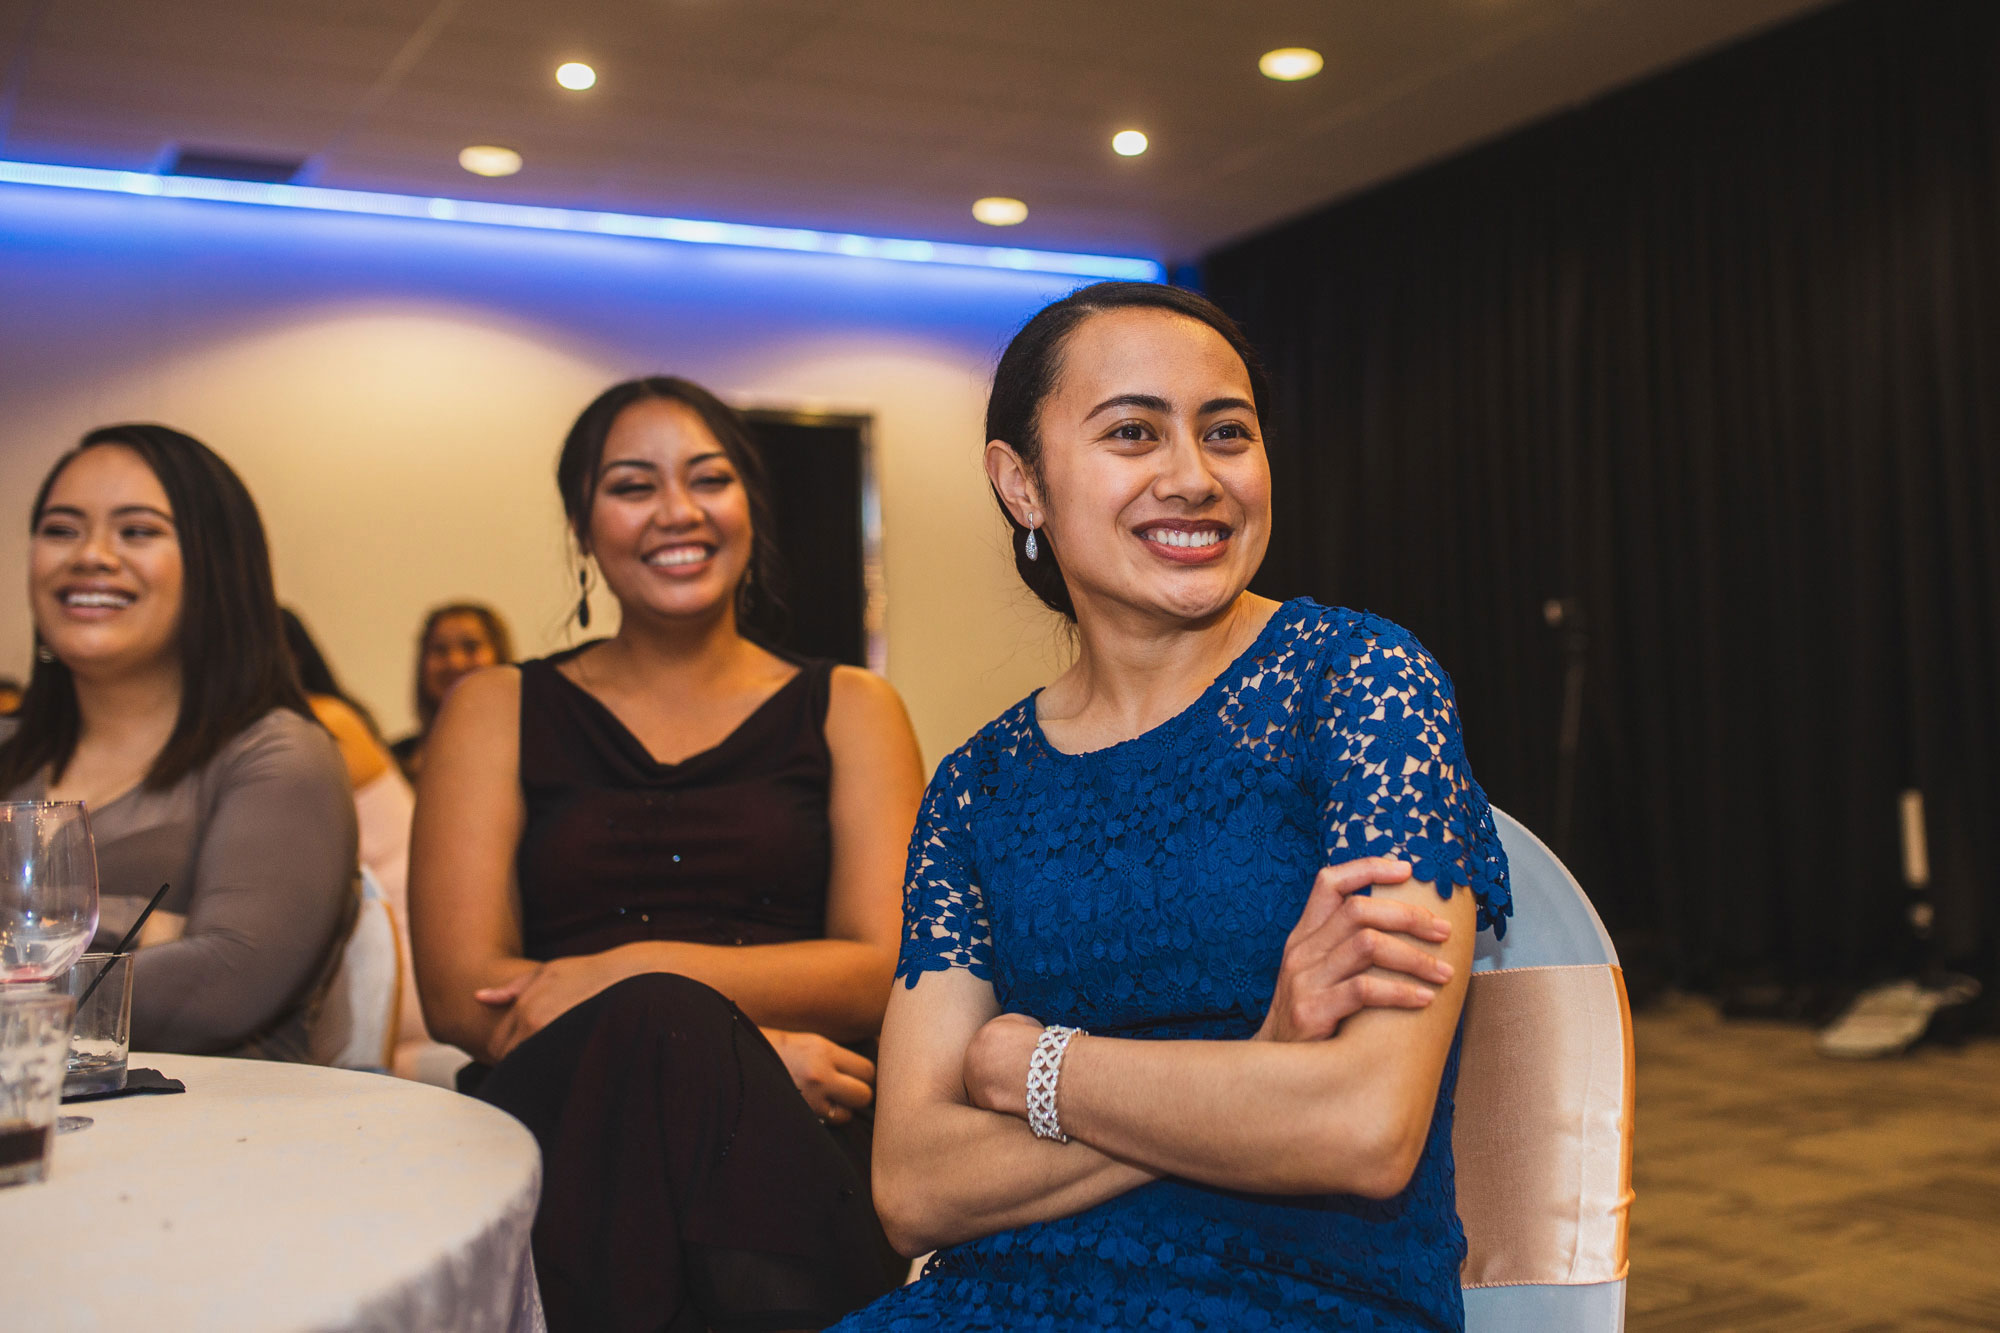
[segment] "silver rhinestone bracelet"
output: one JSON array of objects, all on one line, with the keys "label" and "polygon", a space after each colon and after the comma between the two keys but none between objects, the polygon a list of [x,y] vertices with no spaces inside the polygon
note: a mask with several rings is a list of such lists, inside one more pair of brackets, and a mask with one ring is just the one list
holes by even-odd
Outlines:
[{"label": "silver rhinestone bracelet", "polygon": [[1031,1056],[1026,1083],[1026,1101],[1029,1125],[1037,1137],[1064,1142],[1069,1141],[1061,1129],[1057,1107],[1057,1092],[1064,1054],[1072,1038],[1085,1034],[1079,1028],[1051,1025],[1044,1029]]}]

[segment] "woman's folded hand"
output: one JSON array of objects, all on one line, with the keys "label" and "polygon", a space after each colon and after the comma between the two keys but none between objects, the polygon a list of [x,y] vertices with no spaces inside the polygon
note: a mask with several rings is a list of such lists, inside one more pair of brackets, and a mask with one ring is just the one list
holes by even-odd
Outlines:
[{"label": "woman's folded hand", "polygon": [[1409,864],[1381,856],[1347,862],[1321,870],[1299,921],[1288,938],[1270,1009],[1255,1039],[1275,1041],[1310,1041],[1331,1037],[1347,1017],[1368,1007],[1424,1008],[1453,973],[1451,967],[1414,942],[1441,943],[1452,933],[1449,921],[1417,905],[1358,894],[1365,886],[1402,884],[1410,878]]},{"label": "woman's folded hand", "polygon": [[815,1114],[831,1125],[851,1120],[855,1111],[867,1107],[874,1098],[875,1067],[872,1061],[818,1034],[763,1027],[764,1034],[784,1062],[794,1083]]},{"label": "woman's folded hand", "polygon": [[592,997],[628,974],[607,963],[605,953],[560,958],[525,969],[500,985],[475,990],[475,998],[486,1006],[508,1010],[490,1041],[490,1057],[495,1063],[570,1009]]},{"label": "woman's folded hand", "polygon": [[963,1077],[968,1100],[974,1107],[1027,1118],[1026,1081],[1030,1062],[1045,1025],[1020,1013],[1007,1013],[989,1020],[976,1032],[967,1047],[963,1064]]}]

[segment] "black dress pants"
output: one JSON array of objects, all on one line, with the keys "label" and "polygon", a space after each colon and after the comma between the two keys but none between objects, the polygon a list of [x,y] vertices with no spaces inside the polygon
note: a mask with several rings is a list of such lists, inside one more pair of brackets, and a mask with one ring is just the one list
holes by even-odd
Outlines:
[{"label": "black dress pants", "polygon": [[758,1333],[823,1327],[896,1286],[902,1265],[885,1241],[868,1191],[868,1121],[829,1129],[814,1116],[764,1035],[726,997],[698,982],[673,974],[652,974],[623,981],[561,1016],[479,1079],[477,1067],[460,1086],[523,1121],[541,1145],[544,1187],[533,1231],[533,1253],[551,1332]]}]

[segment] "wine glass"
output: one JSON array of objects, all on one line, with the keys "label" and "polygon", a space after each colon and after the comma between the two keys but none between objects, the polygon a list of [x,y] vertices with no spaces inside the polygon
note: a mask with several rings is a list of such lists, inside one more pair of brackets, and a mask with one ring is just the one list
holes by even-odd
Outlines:
[{"label": "wine glass", "polygon": [[49,981],[63,976],[88,948],[99,919],[99,890],[94,844],[85,807],[81,801],[0,803],[0,983]]}]

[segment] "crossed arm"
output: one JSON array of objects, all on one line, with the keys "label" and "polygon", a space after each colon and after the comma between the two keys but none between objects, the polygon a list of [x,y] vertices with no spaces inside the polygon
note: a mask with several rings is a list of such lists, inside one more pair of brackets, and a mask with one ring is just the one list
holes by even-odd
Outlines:
[{"label": "crossed arm", "polygon": [[[925,973],[914,988],[896,990],[885,1018],[874,1189],[890,1240],[910,1254],[1087,1209],[1163,1175],[1267,1194],[1345,1193],[1384,1198],[1403,1190],[1421,1155],[1470,970],[1476,911],[1468,890],[1443,900],[1432,885],[1409,881],[1407,866],[1372,858],[1324,870],[1289,942],[1269,1017],[1252,1040],[1158,1041],[1080,1037],[1071,1042],[1063,1066],[1057,1108],[1069,1144],[1035,1138],[1025,1120],[1025,1074],[1042,1022],[1000,1012],[991,984],[962,969]],[[1353,894],[1363,884],[1378,885],[1370,898]]]}]

